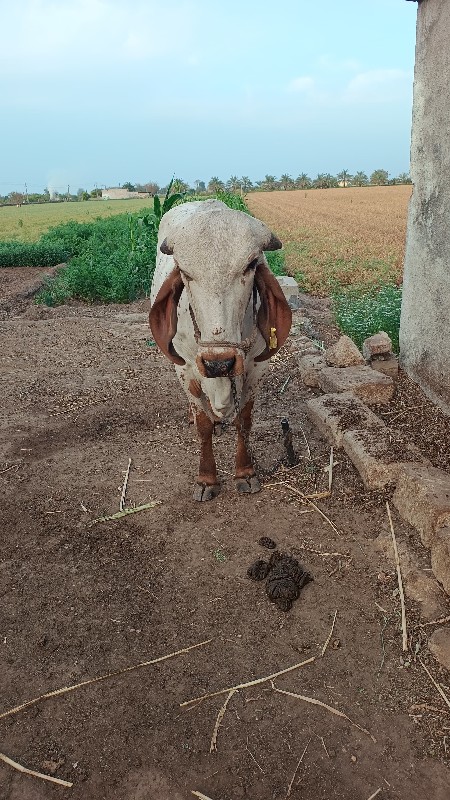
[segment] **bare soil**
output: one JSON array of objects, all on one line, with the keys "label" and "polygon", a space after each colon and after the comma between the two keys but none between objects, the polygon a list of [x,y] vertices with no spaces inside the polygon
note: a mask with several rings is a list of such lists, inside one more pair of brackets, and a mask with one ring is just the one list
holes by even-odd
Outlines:
[{"label": "bare soil", "polygon": [[[202,505],[191,500],[198,448],[184,398],[171,365],[155,350],[145,321],[146,303],[117,307],[75,306],[47,309],[14,302],[27,291],[29,276],[19,285],[17,274],[1,330],[2,412],[0,423],[1,532],[0,639],[1,712],[48,691],[146,661],[211,638],[211,643],[175,658],[45,700],[0,721],[3,753],[27,767],[74,782],[70,790],[19,773],[0,761],[0,800],[47,800],[64,796],[79,800],[189,800],[195,790],[214,800],[284,800],[303,751],[290,796],[310,800],[368,800],[379,788],[378,800],[448,799],[450,791],[450,713],[421,666],[419,656],[450,695],[450,676],[429,657],[425,639],[434,626],[421,628],[417,607],[407,604],[410,652],[402,655],[399,605],[395,572],[374,547],[374,538],[388,527],[384,494],[366,492],[343,452],[335,452],[332,499],[313,499],[323,516],[297,493],[322,492],[328,485],[329,448],[309,424],[303,404],[310,393],[299,381],[292,341],[277,355],[257,404],[252,442],[264,485],[260,495],[237,496],[232,479],[234,440],[232,429],[215,441],[223,487],[218,499]],[[247,578],[249,564],[268,555],[258,539],[268,536],[314,576],[286,614],[268,599],[263,585]],[[276,679],[277,688],[314,698],[346,714],[360,729],[326,709],[274,691],[270,682],[239,690],[230,700],[217,735],[217,752],[208,752],[217,715],[226,693],[188,708],[179,706],[183,701],[280,671],[314,656],[317,660]],[[132,458],[127,505],[159,500],[158,507],[113,521],[88,525],[95,518],[118,511],[121,486],[128,459]],[[300,465],[287,471],[280,420],[288,417]],[[397,538],[414,539],[413,531],[394,515]],[[336,624],[324,657],[320,655],[337,610]],[[325,306],[318,310],[325,339]]]}]

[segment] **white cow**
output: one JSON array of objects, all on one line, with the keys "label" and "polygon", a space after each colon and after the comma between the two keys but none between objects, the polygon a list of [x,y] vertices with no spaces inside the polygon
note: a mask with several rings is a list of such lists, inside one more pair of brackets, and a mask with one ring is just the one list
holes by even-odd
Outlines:
[{"label": "white cow", "polygon": [[213,424],[223,421],[235,422],[238,434],[235,475],[237,491],[252,493],[260,490],[248,446],[252,410],[258,385],[267,369],[269,359],[285,342],[291,326],[291,310],[278,283],[268,267],[263,251],[281,249],[281,243],[265,224],[243,212],[232,210],[217,199],[183,204],[172,209],[161,220],[158,239],[158,254],[151,292],[150,326],[155,340],[161,350],[175,365],[176,371],[189,400],[200,441],[200,463],[194,498],[200,501],[210,500],[218,494],[219,487],[212,445]]}]

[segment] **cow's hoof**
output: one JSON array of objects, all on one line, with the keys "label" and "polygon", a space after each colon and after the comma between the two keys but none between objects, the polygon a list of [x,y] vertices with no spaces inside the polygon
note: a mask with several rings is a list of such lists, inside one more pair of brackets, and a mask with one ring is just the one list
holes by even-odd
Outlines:
[{"label": "cow's hoof", "polygon": [[235,479],[236,490],[240,493],[258,493],[261,489],[261,485],[256,475],[242,478]]},{"label": "cow's hoof", "polygon": [[205,502],[213,499],[219,494],[220,490],[220,485],[218,484],[211,485],[201,484],[196,484],[194,488],[193,499],[199,502]]}]

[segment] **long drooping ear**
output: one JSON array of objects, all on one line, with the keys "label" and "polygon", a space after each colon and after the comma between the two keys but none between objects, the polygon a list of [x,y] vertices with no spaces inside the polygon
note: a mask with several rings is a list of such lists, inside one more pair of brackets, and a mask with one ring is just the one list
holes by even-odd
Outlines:
[{"label": "long drooping ear", "polygon": [[283,345],[289,334],[292,322],[292,313],[288,303],[278,282],[266,264],[259,264],[256,270],[254,281],[260,297],[260,306],[257,316],[257,325],[266,343],[266,348],[260,355],[255,358],[255,362],[265,361],[275,354]]},{"label": "long drooping ear", "polygon": [[181,366],[186,363],[178,354],[173,346],[172,342],[177,330],[177,306],[184,286],[179,269],[174,268],[162,285],[156,297],[149,314],[149,323],[155,341],[166,357],[176,364]]}]

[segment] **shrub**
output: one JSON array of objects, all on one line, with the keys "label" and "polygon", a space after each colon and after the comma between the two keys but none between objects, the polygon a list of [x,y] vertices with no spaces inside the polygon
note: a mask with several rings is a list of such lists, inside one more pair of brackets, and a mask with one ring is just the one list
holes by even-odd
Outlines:
[{"label": "shrub", "polygon": [[0,267],[6,268],[11,267],[34,267],[53,266],[66,261],[70,256],[71,252],[61,243],[56,242],[52,243],[41,242],[35,243],[28,243],[13,241],[0,242]]},{"label": "shrub", "polygon": [[364,339],[382,330],[388,333],[392,341],[394,352],[399,352],[399,330],[402,292],[400,288],[391,283],[380,287],[354,286],[339,290],[335,289],[332,296],[335,319],[341,331],[351,337],[357,346],[361,349]]}]

